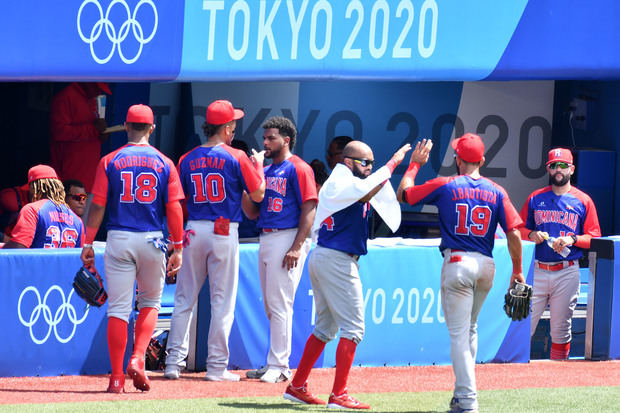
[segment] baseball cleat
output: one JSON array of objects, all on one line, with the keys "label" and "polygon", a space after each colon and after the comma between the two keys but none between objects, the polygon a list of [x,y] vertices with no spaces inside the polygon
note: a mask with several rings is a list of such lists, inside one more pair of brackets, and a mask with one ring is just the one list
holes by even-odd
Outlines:
[{"label": "baseball cleat", "polygon": [[240,376],[236,374],[232,373],[227,370],[225,370],[220,374],[212,374],[207,373],[205,377],[205,380],[210,381],[223,382],[221,381],[234,382],[240,381]]},{"label": "baseball cleat", "polygon": [[144,391],[150,390],[150,381],[147,376],[144,369],[144,360],[136,356],[132,356],[130,359],[129,364],[127,368],[127,373],[131,379],[132,378],[134,387],[139,390]]},{"label": "baseball cleat", "polygon": [[287,400],[298,403],[314,405],[325,405],[326,402],[318,398],[308,391],[307,384],[306,382],[302,387],[298,388],[294,387],[290,383],[287,387],[283,396]]},{"label": "baseball cleat", "polygon": [[464,409],[460,407],[458,399],[453,397],[450,402],[450,408],[449,413],[478,413],[478,409]]},{"label": "baseball cleat", "polygon": [[337,396],[332,393],[329,398],[327,406],[328,408],[345,409],[370,409],[370,405],[361,402],[348,395],[347,391],[346,392],[341,395]]},{"label": "baseball cleat", "polygon": [[112,374],[109,379],[109,385],[107,389],[108,394],[109,393],[124,393],[125,374],[117,374],[119,375]]},{"label": "baseball cleat", "polygon": [[180,368],[179,366],[174,364],[170,364],[165,366],[164,377],[168,379],[175,380],[179,378],[180,376]]},{"label": "baseball cleat", "polygon": [[268,369],[260,378],[261,381],[267,383],[276,383],[283,382],[288,380],[290,376],[290,371],[288,376],[283,372],[277,369]]},{"label": "baseball cleat", "polygon": [[264,366],[259,369],[255,370],[250,370],[246,372],[246,377],[250,379],[259,379],[266,373],[268,369],[267,366]]}]

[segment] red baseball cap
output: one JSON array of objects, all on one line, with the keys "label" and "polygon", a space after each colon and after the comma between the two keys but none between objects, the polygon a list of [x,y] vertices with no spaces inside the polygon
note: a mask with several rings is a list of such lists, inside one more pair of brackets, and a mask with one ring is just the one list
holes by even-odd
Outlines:
[{"label": "red baseball cap", "polygon": [[221,125],[229,122],[233,120],[237,120],[243,117],[244,113],[242,110],[233,108],[232,104],[227,100],[216,100],[209,105],[206,112],[206,119],[207,123],[214,125]]},{"label": "red baseball cap", "polygon": [[41,179],[51,178],[58,179],[56,172],[51,166],[39,164],[29,169],[28,174],[28,182],[29,184],[34,181]]},{"label": "red baseball cap", "polygon": [[483,157],[485,148],[480,136],[472,133],[467,133],[459,138],[455,139],[450,144],[460,158],[467,162],[473,163],[477,163],[481,161]]},{"label": "red baseball cap", "polygon": [[571,152],[569,149],[561,148],[556,148],[550,150],[548,154],[548,160],[546,164],[547,165],[554,162],[565,162],[573,165],[573,157]]},{"label": "red baseball cap", "polygon": [[138,123],[153,124],[154,120],[153,112],[149,106],[141,104],[137,104],[131,106],[128,110],[127,115],[126,122],[134,123]]}]

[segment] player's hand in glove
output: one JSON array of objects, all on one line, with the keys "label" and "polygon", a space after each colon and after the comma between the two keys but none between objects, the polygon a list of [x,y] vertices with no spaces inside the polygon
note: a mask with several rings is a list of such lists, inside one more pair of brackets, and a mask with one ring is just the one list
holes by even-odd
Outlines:
[{"label": "player's hand in glove", "polygon": [[108,297],[103,285],[102,279],[94,268],[95,267],[91,267],[94,272],[82,266],[75,275],[73,283],[73,287],[77,294],[91,306],[99,307],[105,303]]},{"label": "player's hand in glove", "polygon": [[505,300],[504,309],[507,315],[514,321],[520,321],[526,318],[530,312],[530,304],[532,292],[532,288],[530,285],[516,281],[514,280],[505,296]]}]

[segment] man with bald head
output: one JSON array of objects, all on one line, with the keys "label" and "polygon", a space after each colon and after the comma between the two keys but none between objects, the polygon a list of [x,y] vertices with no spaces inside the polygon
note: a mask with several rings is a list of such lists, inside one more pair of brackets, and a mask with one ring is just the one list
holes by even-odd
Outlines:
[{"label": "man with bald head", "polygon": [[324,401],[317,398],[308,391],[307,380],[315,363],[323,351],[326,343],[334,339],[340,329],[340,339],[336,352],[336,371],[332,392],[329,398],[328,408],[370,409],[369,405],[356,400],[347,393],[348,375],[354,359],[357,344],[362,340],[364,332],[363,293],[358,270],[358,258],[367,253],[368,225],[368,215],[371,204],[394,231],[400,222],[400,209],[389,181],[391,174],[400,163],[411,146],[407,144],[397,151],[388,163],[371,175],[375,156],[369,146],[359,141],[351,141],[343,150],[344,162],[336,164],[332,173],[319,192],[319,201],[312,229],[313,239],[318,234],[317,246],[307,260],[316,308],[316,321],[314,330],[308,339],[296,373],[286,390],[283,398],[299,403],[325,405]]}]

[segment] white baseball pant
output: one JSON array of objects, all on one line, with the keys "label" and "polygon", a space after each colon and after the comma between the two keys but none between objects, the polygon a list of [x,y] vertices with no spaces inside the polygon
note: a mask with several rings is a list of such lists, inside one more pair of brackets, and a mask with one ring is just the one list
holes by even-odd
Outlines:
[{"label": "white baseball pant", "polygon": [[133,306],[133,300],[136,280],[138,289],[137,297],[138,309],[147,307],[160,309],[165,273],[165,253],[154,245],[149,239],[156,238],[162,238],[162,232],[135,232],[116,230],[108,230],[104,259],[105,276],[107,282],[108,304],[108,317],[115,317],[128,322]]},{"label": "white baseball pant", "polygon": [[190,245],[183,249],[183,264],[178,274],[175,295],[175,306],[171,320],[171,327],[168,338],[166,363],[183,367],[189,350],[189,328],[197,298],[208,274],[210,293],[211,314],[208,341],[207,369],[210,375],[220,375],[228,367],[229,353],[228,341],[234,318],[234,311],[237,293],[239,260],[238,223],[231,222],[228,236],[214,234],[214,222],[206,220],[188,221],[186,228],[194,231],[195,235],[190,238]]},{"label": "white baseball pant", "polygon": [[359,265],[357,261],[346,253],[317,245],[308,258],[309,272],[316,309],[316,321],[313,333],[320,341],[329,342],[335,338],[340,327],[340,337],[359,343],[363,338],[365,326],[362,284],[358,273]]},{"label": "white baseball pant", "polygon": [[[578,300],[580,280],[579,265],[577,264],[555,271],[544,270],[535,265],[534,276],[534,282],[532,294],[531,335],[534,334],[539,321],[548,303],[550,308],[550,333],[553,343],[562,344],[570,342],[572,337],[571,329],[572,323],[572,317]],[[551,265],[557,263],[544,263]]]},{"label": "white baseball pant", "polygon": [[442,307],[450,337],[451,347],[450,353],[455,377],[455,384],[454,397],[459,400],[459,406],[464,409],[478,409],[475,373],[475,365],[477,349],[477,320],[480,310],[493,283],[495,269],[495,265],[492,258],[476,252],[451,251],[447,248],[444,252],[444,260],[441,277],[441,289]]},{"label": "white baseball pant", "polygon": [[297,234],[296,228],[261,234],[258,261],[258,266],[261,288],[263,296],[265,312],[270,323],[270,347],[267,358],[267,367],[280,370],[288,375],[292,338],[293,308],[295,294],[300,281],[305,261],[311,246],[310,240],[306,239],[302,247],[297,266],[289,270],[282,266],[284,256],[290,248]]}]

